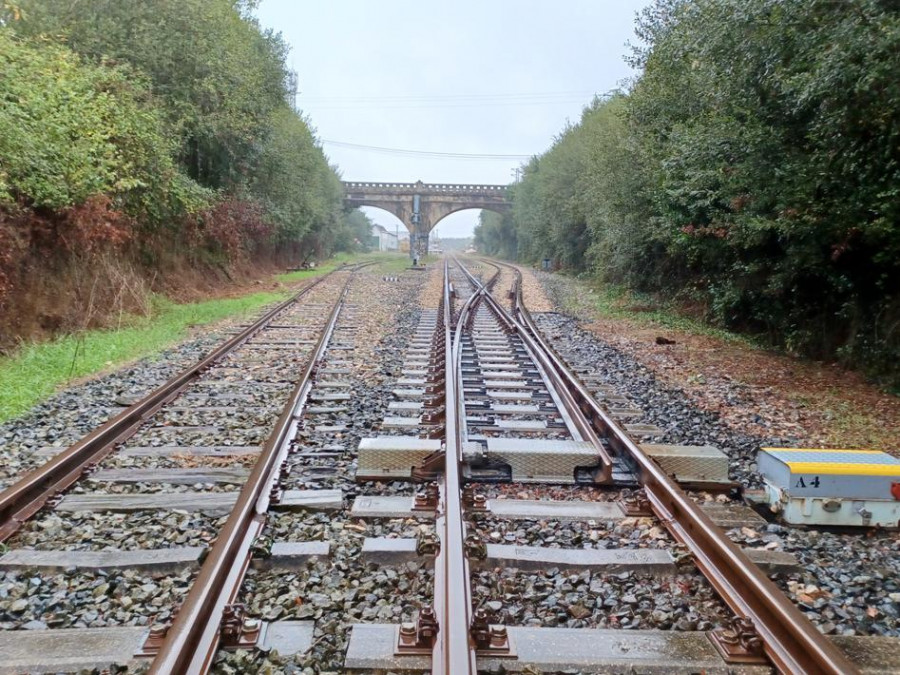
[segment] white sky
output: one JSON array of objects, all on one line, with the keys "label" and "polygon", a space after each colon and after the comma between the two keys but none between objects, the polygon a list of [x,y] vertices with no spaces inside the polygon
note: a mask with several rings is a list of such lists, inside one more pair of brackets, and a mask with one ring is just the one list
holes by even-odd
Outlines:
[{"label": "white sky", "polygon": [[[649,2],[645,0],[334,0],[311,2],[290,0],[262,0],[257,15],[263,26],[281,31],[292,49],[289,62],[299,75],[299,107],[310,119],[332,162],[337,164],[345,180],[393,182],[511,183],[514,169],[523,159],[454,159],[392,154],[335,146],[328,141],[428,152],[503,155],[533,155],[544,151],[568,121],[575,122],[593,94],[609,91],[634,74],[623,61],[627,41],[633,40],[634,14]],[[477,221],[477,211],[471,209],[448,216],[436,228],[443,237],[469,236]],[[365,208],[370,217],[393,231],[398,219],[383,211]]]}]

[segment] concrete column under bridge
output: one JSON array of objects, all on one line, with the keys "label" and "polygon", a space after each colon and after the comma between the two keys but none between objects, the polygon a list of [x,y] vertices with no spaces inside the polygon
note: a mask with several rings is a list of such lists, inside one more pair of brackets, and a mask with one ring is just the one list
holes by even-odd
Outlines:
[{"label": "concrete column under bridge", "polygon": [[343,182],[345,194],[344,203],[348,209],[369,206],[386,210],[400,219],[410,232],[410,257],[427,255],[430,231],[444,218],[452,213],[467,209],[488,209],[502,214],[510,211],[511,203],[506,185],[425,184],[421,180],[414,183]]}]

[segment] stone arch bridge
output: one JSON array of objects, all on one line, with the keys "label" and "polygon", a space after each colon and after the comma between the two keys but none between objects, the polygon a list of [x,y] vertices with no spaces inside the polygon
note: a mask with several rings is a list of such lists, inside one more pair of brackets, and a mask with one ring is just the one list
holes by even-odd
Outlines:
[{"label": "stone arch bridge", "polygon": [[427,252],[429,233],[440,220],[455,212],[473,208],[505,213],[512,209],[507,186],[500,185],[426,184],[420,181],[413,183],[344,182],[345,204],[349,209],[367,206],[383,209],[398,217],[410,231],[410,253],[423,255]]}]

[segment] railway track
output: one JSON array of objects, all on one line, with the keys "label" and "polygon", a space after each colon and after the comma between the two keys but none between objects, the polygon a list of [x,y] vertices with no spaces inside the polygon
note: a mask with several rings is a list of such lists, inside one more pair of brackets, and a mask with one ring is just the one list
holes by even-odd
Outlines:
[{"label": "railway track", "polygon": [[[330,345],[350,282],[360,265],[323,275],[243,329],[200,362],[176,376],[71,447],[54,456],[0,494],[0,536],[7,543],[0,567],[13,576],[18,570],[55,573],[60,595],[85,580],[92,590],[76,605],[109,606],[111,598],[125,599],[122,618],[134,627],[99,631],[89,628],[97,613],[89,610],[76,621],[52,615],[43,628],[76,623],[84,628],[2,634],[0,672],[56,671],[70,662],[79,666],[154,658],[157,673],[193,668],[206,669],[220,639],[219,623],[246,628],[240,610],[227,606],[249,558],[249,547],[263,523],[274,494],[270,493],[297,425],[295,415],[306,402],[316,370]],[[150,616],[130,617],[127,608],[148,595],[155,612]],[[305,499],[303,490],[279,495],[281,503]],[[75,542],[67,536],[70,529],[86,529],[87,535]]]},{"label": "railway track", "polygon": [[[613,416],[629,416],[606,391],[608,405],[603,407],[545,342],[524,306],[518,282],[510,291],[513,312],[505,312],[493,291],[500,269],[483,284],[459,264],[447,272],[444,306],[433,343],[440,346],[440,323],[444,330],[445,374],[414,382],[427,388],[406,394],[444,391],[445,467],[413,501],[410,510],[433,512],[440,540],[417,548],[435,553],[435,592],[433,606],[426,606],[415,621],[396,628],[354,625],[356,644],[351,640],[347,666],[397,667],[405,654],[407,669],[423,668],[428,654],[432,673],[596,671],[611,672],[643,666],[658,672],[730,672],[851,673],[865,669],[814,627],[768,578],[760,566],[777,566],[778,561],[738,548],[713,521],[640,447]],[[682,595],[720,597],[708,614],[686,624],[706,629],[624,636],[583,621],[584,630],[521,626],[522,608],[505,608],[504,590],[523,588],[530,580],[521,570],[543,570],[538,583],[553,584],[568,592],[560,620],[580,619],[595,614],[581,602],[600,577],[629,581],[636,575],[667,578],[654,588],[680,587]],[[613,521],[656,518],[655,548],[618,546],[600,551],[529,545],[528,535],[505,523],[538,521],[540,534],[548,530],[546,521],[590,521],[593,535],[604,529],[618,530]],[[478,486],[481,482],[511,481],[518,490],[536,483],[566,483],[585,486],[558,491],[563,500],[499,499],[511,493]],[[390,454],[404,447],[378,438],[377,451],[359,457],[364,477],[376,477],[379,451],[395,471],[405,462]],[[423,479],[441,462],[436,455],[422,456],[410,476]],[[399,502],[366,500],[370,515],[400,510]],[[614,602],[613,624],[636,609]],[[844,640],[844,647],[860,660],[861,649]],[[635,425],[633,435],[651,434],[654,430]],[[601,497],[587,485],[608,484]],[[637,596],[624,604],[639,605]],[[399,404],[417,410],[412,401]],[[635,492],[619,486],[638,485]],[[436,405],[433,397],[423,407]]]},{"label": "railway track", "polygon": [[[373,310],[372,290],[390,288],[396,277],[355,281],[354,269],[332,274],[272,311],[187,373],[0,494],[0,525],[11,550],[0,559],[0,570],[80,595],[78,628],[48,622],[41,631],[0,631],[0,672],[64,672],[70,666],[102,668],[114,662],[154,673],[347,672],[475,673],[479,672],[888,673],[897,667],[898,639],[824,637],[766,576],[794,563],[783,555],[738,548],[722,530],[758,515],[717,501],[699,505],[690,489],[727,491],[732,485],[721,478],[678,486],[645,450],[657,429],[633,421],[637,411],[616,392],[572,371],[537,328],[524,303],[518,269],[498,263],[447,261],[441,280],[406,271],[399,279],[411,289],[438,281],[423,309],[385,338],[382,365],[373,364],[362,316]],[[109,613],[111,602],[157,606],[156,614],[136,622],[124,613],[119,627],[91,628],[91,606]],[[407,311],[396,290],[396,307],[381,310],[384,324]],[[90,536],[76,544],[64,532],[74,527]],[[541,608],[529,598],[548,595],[555,599]],[[668,630],[645,630],[651,611],[654,625]],[[94,574],[84,587],[81,570]]]}]

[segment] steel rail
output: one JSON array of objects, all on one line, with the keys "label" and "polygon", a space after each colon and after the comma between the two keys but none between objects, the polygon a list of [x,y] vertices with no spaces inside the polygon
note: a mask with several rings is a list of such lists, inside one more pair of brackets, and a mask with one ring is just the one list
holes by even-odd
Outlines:
[{"label": "steel rail", "polygon": [[[613,463],[595,428],[585,416],[580,402],[565,379],[559,372],[553,354],[549,352],[546,343],[511,316],[490,293],[486,285],[484,297],[498,317],[520,336],[530,356],[534,359],[568,412],[571,420],[580,435],[593,446],[597,453],[599,467],[594,479],[596,483],[608,483],[612,480]],[[480,283],[462,265],[457,263],[474,284]],[[490,261],[482,261],[499,268],[498,264]],[[513,292],[518,287],[514,281]]]},{"label": "steel rail", "polygon": [[795,675],[823,674],[851,675],[859,670],[776,586],[681,489],[628,435],[616,421],[606,413],[567,365],[546,342],[525,305],[521,285],[521,271],[508,264],[516,273],[515,296],[516,318],[542,345],[557,371],[581,402],[583,412],[597,431],[619,455],[630,459],[636,468],[653,510],[674,537],[687,546],[697,566],[721,597],[738,616],[749,618],[760,637],[766,654],[780,672]]},{"label": "steel rail", "polygon": [[445,360],[445,466],[443,478],[440,482],[440,501],[436,515],[436,528],[441,537],[441,545],[435,561],[434,599],[439,628],[433,648],[431,671],[433,675],[473,675],[477,673],[475,647],[470,632],[472,613],[470,570],[464,547],[466,532],[461,494],[462,487],[459,466],[462,456],[463,426],[461,422],[461,336],[464,325],[479,296],[478,289],[464,304],[460,311],[454,328],[449,279],[449,263],[444,260],[443,309]]},{"label": "steel rail", "polygon": [[192,586],[150,667],[149,673],[156,675],[205,674],[210,668],[220,641],[220,626],[225,606],[233,602],[239,592],[250,561],[252,544],[264,527],[271,498],[270,492],[277,484],[280,470],[300,423],[301,412],[312,388],[314,373],[326,350],[344,302],[350,280],[348,279],[328,318],[325,326],[296,386],[262,449],[260,456],[240,493],[233,509],[204,561]]},{"label": "steel rail", "polygon": [[46,503],[76,482],[88,468],[105,458],[117,444],[126,440],[167,403],[174,399],[206,370],[223,357],[230,353],[267,326],[274,318],[336,272],[349,268],[339,268],[306,285],[294,295],[267,312],[258,320],[217,348],[197,363],[167,381],[141,400],[135,403],[66,449],[0,492],[0,542],[6,541],[31,517],[39,511]]}]

